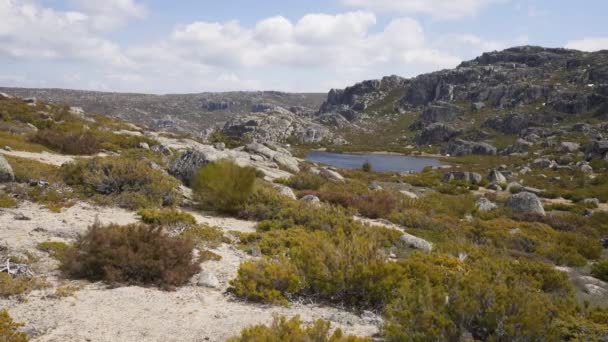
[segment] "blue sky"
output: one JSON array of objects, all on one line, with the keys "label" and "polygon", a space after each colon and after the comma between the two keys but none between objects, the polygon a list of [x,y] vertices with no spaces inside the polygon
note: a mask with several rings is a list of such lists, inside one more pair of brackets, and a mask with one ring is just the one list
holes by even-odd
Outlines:
[{"label": "blue sky", "polygon": [[238,90],[266,90],[327,92],[330,88],[341,88],[362,80],[393,74],[409,76],[455,66],[484,52],[524,44],[574,48],[589,51],[608,49],[608,27],[605,23],[608,0],[571,1],[561,0],[293,0],[189,0],[173,1],[149,0],[0,0],[0,86],[76,88],[80,89],[158,93],[177,93]]}]

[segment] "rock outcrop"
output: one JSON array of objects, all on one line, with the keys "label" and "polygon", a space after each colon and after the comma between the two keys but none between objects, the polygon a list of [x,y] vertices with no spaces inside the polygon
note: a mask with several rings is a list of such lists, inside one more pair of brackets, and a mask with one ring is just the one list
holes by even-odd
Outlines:
[{"label": "rock outcrop", "polygon": [[497,148],[487,143],[480,142],[476,142],[468,141],[460,139],[455,139],[448,144],[442,151],[443,154],[448,154],[454,156],[479,155],[497,155]]},{"label": "rock outcrop", "polygon": [[441,123],[433,123],[423,129],[417,135],[415,139],[417,145],[423,145],[438,144],[446,142],[462,133],[461,131],[454,128],[448,125]]}]

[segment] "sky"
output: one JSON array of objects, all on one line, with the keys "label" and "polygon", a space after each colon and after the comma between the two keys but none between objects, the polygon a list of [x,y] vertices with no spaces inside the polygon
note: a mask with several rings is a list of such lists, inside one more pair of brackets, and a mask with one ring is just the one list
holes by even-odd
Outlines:
[{"label": "sky", "polygon": [[484,52],[504,49],[512,46],[529,45],[570,48],[588,51],[608,49],[608,27],[605,23],[608,1],[602,0],[269,0],[0,0],[0,86],[45,87],[162,94],[246,90],[274,90],[292,92],[325,92],[332,88],[342,88],[367,79],[376,79],[392,74],[406,77],[457,66],[462,60],[470,60]]}]

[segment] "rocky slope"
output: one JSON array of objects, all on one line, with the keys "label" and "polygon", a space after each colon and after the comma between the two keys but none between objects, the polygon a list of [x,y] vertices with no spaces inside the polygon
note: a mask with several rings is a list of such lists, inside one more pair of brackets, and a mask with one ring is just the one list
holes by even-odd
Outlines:
[{"label": "rocky slope", "polygon": [[155,129],[189,133],[203,138],[214,128],[222,128],[227,121],[247,115],[260,115],[264,113],[275,113],[292,121],[300,121],[298,128],[308,126],[305,117],[315,113],[324,99],[324,94],[307,93],[295,94],[268,91],[264,92],[237,92],[161,95],[117,93],[112,93],[76,90],[52,89],[0,88],[0,92],[24,98],[34,98],[46,102],[80,107],[89,113],[102,113]]},{"label": "rocky slope", "polygon": [[[605,122],[608,118],[608,51],[589,53],[572,50],[526,46],[511,48],[503,51],[485,53],[476,59],[462,63],[456,68],[422,75],[409,79],[392,76],[377,80],[362,82],[342,90],[331,90],[317,115],[319,120],[340,130],[350,130],[352,136],[382,131],[385,138],[388,129],[392,135],[389,140],[384,139],[382,143],[404,146],[408,144],[427,145],[444,145],[457,138],[473,142],[488,142],[494,144],[507,141],[515,142],[516,137],[524,138],[531,143],[538,143],[543,138],[574,130],[592,137],[606,130]],[[486,155],[487,149],[481,149]]]}]

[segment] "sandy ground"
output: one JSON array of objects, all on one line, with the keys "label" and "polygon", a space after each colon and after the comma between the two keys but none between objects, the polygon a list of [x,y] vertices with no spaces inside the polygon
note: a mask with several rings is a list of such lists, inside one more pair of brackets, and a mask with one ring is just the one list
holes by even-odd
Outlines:
[{"label": "sandy ground", "polygon": [[[57,263],[44,253],[36,250],[35,245],[43,240],[69,241],[82,232],[98,218],[103,223],[128,224],[137,220],[136,213],[114,208],[105,208],[82,204],[64,210],[60,213],[53,213],[36,204],[25,202],[15,209],[5,209],[0,212],[0,244],[8,248],[11,253],[30,251],[42,258],[32,267],[37,276],[44,277],[52,284],[51,288],[30,293],[25,301],[17,299],[0,299],[0,307],[7,308],[15,320],[25,323],[24,329],[31,334],[34,341],[223,341],[249,325],[271,322],[274,313],[289,316],[300,315],[306,323],[321,318],[331,321],[333,326],[342,328],[345,332],[362,336],[370,336],[378,331],[377,321],[363,318],[337,308],[298,303],[288,307],[262,305],[236,300],[226,293],[230,280],[235,277],[239,264],[252,257],[228,244],[223,244],[213,251],[222,256],[222,260],[202,263],[202,272],[211,273],[219,280],[219,288],[207,288],[196,285],[199,275],[194,276],[189,285],[184,286],[173,292],[160,291],[154,288],[126,287],[111,289],[100,283],[85,283],[83,288],[70,297],[56,298],[52,295],[59,284],[83,284],[79,282],[61,279],[56,270]],[[225,231],[254,232],[255,222],[219,217],[193,212],[198,222],[212,224],[220,227]],[[15,220],[15,216],[22,214],[31,220]]]}]

